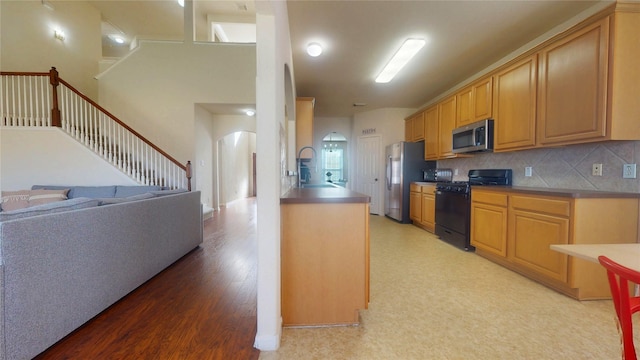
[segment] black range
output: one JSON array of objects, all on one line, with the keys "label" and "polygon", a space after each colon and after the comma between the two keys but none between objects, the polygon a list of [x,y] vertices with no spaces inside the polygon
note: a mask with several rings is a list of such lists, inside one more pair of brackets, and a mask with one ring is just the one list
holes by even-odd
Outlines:
[{"label": "black range", "polygon": [[512,169],[476,169],[468,172],[469,181],[442,182],[438,182],[436,186],[435,207],[435,232],[442,240],[467,251],[472,251],[476,249],[470,243],[470,185],[481,185],[485,186],[494,185],[512,185]]}]

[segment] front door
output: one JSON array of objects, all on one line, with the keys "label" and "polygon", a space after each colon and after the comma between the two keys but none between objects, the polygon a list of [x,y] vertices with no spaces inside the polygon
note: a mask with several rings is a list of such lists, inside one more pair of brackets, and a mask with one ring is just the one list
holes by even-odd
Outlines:
[{"label": "front door", "polygon": [[357,150],[357,172],[356,191],[371,196],[370,211],[371,214],[381,214],[380,203],[380,175],[379,171],[380,167],[380,158],[381,160],[380,149],[381,137],[378,135],[374,136],[366,136],[358,137]]}]

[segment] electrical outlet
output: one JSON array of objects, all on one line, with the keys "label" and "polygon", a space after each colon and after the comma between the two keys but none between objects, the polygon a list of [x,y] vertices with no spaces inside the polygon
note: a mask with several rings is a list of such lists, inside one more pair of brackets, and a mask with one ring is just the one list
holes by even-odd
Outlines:
[{"label": "electrical outlet", "polygon": [[531,177],[532,175],[532,167],[525,167],[525,177]]},{"label": "electrical outlet", "polygon": [[600,164],[593,164],[592,169],[592,175],[595,176],[602,176],[603,174],[603,170],[601,162]]},{"label": "electrical outlet", "polygon": [[627,178],[634,179],[636,178],[636,164],[624,164],[623,167],[623,178]]},{"label": "electrical outlet", "polygon": [[454,174],[453,175],[457,176],[459,173],[458,169],[456,169],[458,168],[454,169]]}]

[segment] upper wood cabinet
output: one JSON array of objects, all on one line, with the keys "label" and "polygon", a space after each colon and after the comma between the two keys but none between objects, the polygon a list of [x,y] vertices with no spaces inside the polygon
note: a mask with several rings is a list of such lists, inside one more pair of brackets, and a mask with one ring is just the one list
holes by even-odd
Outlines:
[{"label": "upper wood cabinet", "polygon": [[425,159],[430,160],[434,160],[438,158],[439,142],[440,135],[439,134],[439,123],[438,106],[436,105],[428,109],[424,112],[425,116]]},{"label": "upper wood cabinet", "polygon": [[492,101],[493,95],[492,91],[493,77],[488,77],[474,83],[456,94],[457,111],[456,116],[456,127],[464,126],[470,123],[492,117]]},{"label": "upper wood cabinet", "polygon": [[[315,98],[309,97],[300,97],[296,99],[296,156],[300,149],[306,146],[313,146],[313,126],[314,112]],[[301,158],[310,158],[314,155],[310,149],[305,149],[300,155]]]},{"label": "upper wood cabinet", "polygon": [[405,141],[411,142],[415,142],[419,141],[424,140],[424,132],[425,128],[424,119],[424,111],[414,115],[409,118],[405,119]]},{"label": "upper wood cabinet", "polygon": [[599,140],[606,137],[606,113],[609,37],[609,16],[591,25],[544,48],[539,54],[538,110],[537,127],[539,143],[543,145],[562,143],[571,143],[586,140]]},{"label": "upper wood cabinet", "polygon": [[424,112],[420,112],[420,113],[414,116],[413,119],[413,141],[415,142],[419,141],[424,140],[424,133],[425,129],[424,118]]},{"label": "upper wood cabinet", "polygon": [[413,118],[408,118],[406,119],[405,120],[405,141],[410,142],[412,142],[413,136]]},{"label": "upper wood cabinet", "polygon": [[495,83],[493,111],[494,121],[494,147],[495,151],[520,149],[534,147],[536,143],[536,109],[537,55],[533,54],[497,72],[494,77]]},{"label": "upper wood cabinet", "polygon": [[456,126],[456,96],[451,96],[438,104],[439,130],[439,139],[438,156],[439,158],[454,157],[455,155],[453,152],[452,131]]}]

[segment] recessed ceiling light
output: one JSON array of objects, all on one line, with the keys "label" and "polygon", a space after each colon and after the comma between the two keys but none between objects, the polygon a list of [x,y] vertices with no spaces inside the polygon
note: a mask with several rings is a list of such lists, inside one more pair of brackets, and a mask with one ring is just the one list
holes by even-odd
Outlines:
[{"label": "recessed ceiling light", "polygon": [[313,56],[311,57],[316,57],[322,54],[323,49],[322,48],[320,44],[316,42],[311,42],[307,47],[307,51],[308,55]]},{"label": "recessed ceiling light", "polygon": [[375,80],[378,83],[386,83],[392,80],[395,76],[417,53],[425,44],[425,39],[407,39],[387,64]]},{"label": "recessed ceiling light", "polygon": [[177,0],[178,4],[182,7],[184,7],[184,0]]},{"label": "recessed ceiling light", "polygon": [[118,44],[123,44],[125,43],[125,39],[121,36],[112,34],[107,36],[113,41]]},{"label": "recessed ceiling light", "polygon": [[248,110],[245,112],[247,116],[253,116],[255,115],[255,111],[251,110]]}]

